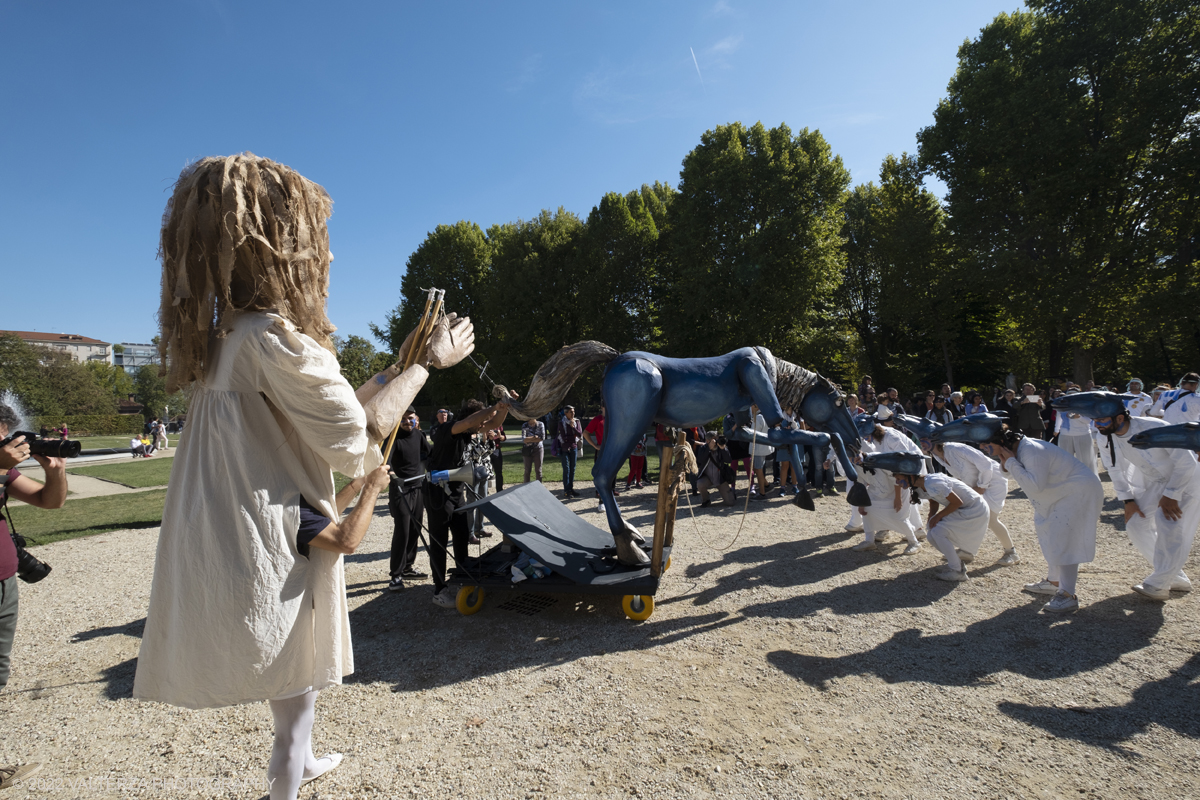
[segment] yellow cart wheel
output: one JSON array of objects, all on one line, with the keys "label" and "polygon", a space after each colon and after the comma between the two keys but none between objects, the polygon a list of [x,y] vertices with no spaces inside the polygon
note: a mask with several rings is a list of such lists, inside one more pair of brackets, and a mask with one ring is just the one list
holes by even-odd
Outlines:
[{"label": "yellow cart wheel", "polygon": [[470,615],[476,613],[482,608],[484,597],[484,590],[475,586],[463,586],[458,592],[456,598],[456,607],[459,612],[464,615]]},{"label": "yellow cart wheel", "polygon": [[622,601],[622,608],[627,617],[636,621],[642,621],[648,619],[652,614],[654,610],[654,601],[653,596],[641,595],[625,595]]}]

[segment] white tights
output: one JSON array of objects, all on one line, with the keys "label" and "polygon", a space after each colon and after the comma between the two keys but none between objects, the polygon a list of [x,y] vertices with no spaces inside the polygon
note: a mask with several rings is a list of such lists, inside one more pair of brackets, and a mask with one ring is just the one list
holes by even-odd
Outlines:
[{"label": "white tights", "polygon": [[1076,595],[1076,590],[1079,564],[1057,565],[1050,564],[1048,568],[1048,580],[1057,583],[1060,590],[1072,595]]},{"label": "white tights", "polygon": [[1014,549],[1014,545],[1010,535],[1006,526],[999,518],[999,512],[993,509],[989,509],[989,529],[994,533],[1006,552]]},{"label": "white tights", "polygon": [[319,770],[320,766],[311,749],[311,734],[315,716],[315,705],[319,691],[310,691],[295,697],[269,701],[275,725],[275,737],[268,772],[268,780],[270,788],[270,800],[295,800],[305,773],[311,775]]}]

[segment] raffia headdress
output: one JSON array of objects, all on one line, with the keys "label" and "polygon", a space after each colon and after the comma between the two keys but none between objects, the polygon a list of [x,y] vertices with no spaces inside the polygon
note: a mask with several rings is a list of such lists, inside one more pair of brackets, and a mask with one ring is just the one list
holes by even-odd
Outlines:
[{"label": "raffia headdress", "polygon": [[162,300],[160,312],[160,374],[167,375],[167,391],[175,391],[205,376],[210,335],[224,336],[230,329],[233,310],[274,310],[320,344],[332,350],[330,335],[335,329],[326,316],[330,256],[326,221],[332,213],[332,201],[325,190],[289,167],[249,153],[203,159],[182,172],[164,214],[159,253],[162,263]]}]

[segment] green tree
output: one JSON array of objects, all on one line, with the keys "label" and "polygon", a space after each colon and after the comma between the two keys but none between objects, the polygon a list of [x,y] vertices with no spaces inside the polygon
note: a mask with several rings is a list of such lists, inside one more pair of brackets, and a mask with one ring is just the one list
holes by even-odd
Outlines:
[{"label": "green tree", "polygon": [[333,340],[341,373],[355,390],[372,377],[392,364],[395,360],[390,354],[377,352],[369,341],[361,337],[354,335],[345,338],[334,335]]},{"label": "green tree", "polygon": [[131,377],[124,370],[106,362],[96,361],[89,361],[84,364],[85,368],[91,373],[96,382],[114,397],[118,403],[134,392],[134,383]]},{"label": "green tree", "polygon": [[[461,220],[453,225],[438,225],[408,259],[405,273],[401,281],[401,299],[399,305],[387,315],[383,326],[372,325],[371,330],[394,361],[405,338],[415,327],[425,306],[426,290],[434,287],[446,290],[444,309],[471,317],[476,329],[477,348],[489,340],[490,315],[482,312],[489,277],[492,243],[477,224]],[[469,361],[452,370],[434,370],[419,398],[419,402],[456,404],[461,398],[479,395],[479,385]]]},{"label": "green tree", "polygon": [[116,398],[98,383],[92,372],[82,363],[77,362],[67,353],[25,343],[18,336],[10,335],[0,336],[0,391],[11,390],[33,415],[99,414],[115,413]]},{"label": "green tree", "polygon": [[768,130],[760,122],[749,128],[737,122],[705,132],[699,145],[684,158],[679,190],[669,207],[669,264],[663,275],[671,297],[660,316],[667,349],[674,354],[689,356],[710,355],[753,344],[764,345],[786,358],[793,355],[814,321],[815,308],[836,289],[842,260],[841,213],[850,176],[819,132],[804,129],[794,135],[785,124]]},{"label": "green tree", "polygon": [[1050,343],[1044,369],[1055,375],[1069,347],[1077,382],[1091,377],[1095,353],[1118,331],[1136,326],[1144,298],[1168,281],[1194,269],[1200,106],[1200,8],[1186,0],[1030,0],[1028,12],[1002,14],[959,50],[959,67],[936,111],[934,124],[918,133],[921,162],[947,184],[951,230],[958,246],[971,255],[981,290],[1006,297],[1005,308],[1029,336]]}]

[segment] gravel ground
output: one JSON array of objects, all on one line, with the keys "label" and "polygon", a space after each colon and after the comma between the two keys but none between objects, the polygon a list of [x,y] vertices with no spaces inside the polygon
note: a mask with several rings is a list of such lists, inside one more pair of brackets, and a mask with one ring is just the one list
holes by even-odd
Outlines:
[{"label": "gravel ground", "polygon": [[[1108,484],[1096,562],[1080,570],[1081,612],[1065,619],[1038,613],[1042,602],[1018,591],[1044,575],[1028,503],[1014,486],[1004,515],[1025,562],[1009,569],[991,567],[1001,548],[989,537],[965,585],[933,580],[940,558],[930,546],[907,558],[897,535],[877,552],[852,553],[842,498],[819,498],[815,514],[777,499],[753,505],[735,544],[742,509],[681,510],[673,559],[649,621],[625,620],[616,597],[564,596],[532,617],[498,607],[508,598],[493,592],[470,618],[431,605],[428,583],[399,593],[385,592],[390,523],[382,504],[362,549],[346,561],[357,672],[319,699],[314,749],[348,754],[340,769],[302,789],[301,798],[582,797],[1188,797],[1200,787],[1200,634],[1193,597],[1177,594],[1165,605],[1141,600],[1129,590],[1148,570],[1123,533],[1118,506]],[[198,712],[131,700],[131,685],[151,576],[156,529],[103,534],[37,548],[56,571],[42,584],[24,585],[12,680],[0,699],[0,764],[37,760],[47,767],[35,782],[5,793],[5,797],[262,797],[272,730],[266,703]],[[653,487],[620,497],[632,521],[649,531],[655,496]],[[574,501],[573,508],[598,524],[595,499]]]}]

